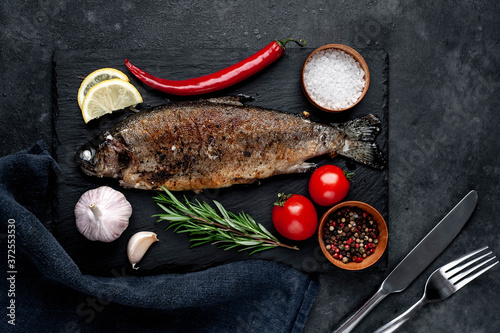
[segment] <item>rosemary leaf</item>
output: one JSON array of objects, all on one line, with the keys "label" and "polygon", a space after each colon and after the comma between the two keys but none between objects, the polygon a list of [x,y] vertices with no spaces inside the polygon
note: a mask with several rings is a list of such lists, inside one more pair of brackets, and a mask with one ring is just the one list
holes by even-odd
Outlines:
[{"label": "rosemary leaf", "polygon": [[268,246],[266,245],[262,245],[262,246],[250,252],[249,255],[251,255],[258,252],[265,250],[269,249],[268,248]]},{"label": "rosemary leaf", "polygon": [[258,225],[263,233],[268,236],[268,237],[272,239],[277,240],[262,224],[258,223]]},{"label": "rosemary leaf", "polygon": [[236,243],[240,245],[247,246],[255,246],[261,244],[259,241],[245,240],[241,240],[237,239],[239,240],[235,240]]}]

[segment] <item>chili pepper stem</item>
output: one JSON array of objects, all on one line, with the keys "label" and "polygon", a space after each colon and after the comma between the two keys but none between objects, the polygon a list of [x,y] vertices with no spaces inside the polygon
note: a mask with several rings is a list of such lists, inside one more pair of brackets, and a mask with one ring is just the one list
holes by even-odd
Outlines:
[{"label": "chili pepper stem", "polygon": [[296,40],[292,38],[289,38],[281,40],[276,40],[276,43],[282,47],[283,48],[285,48],[286,43],[290,42],[290,41],[294,42],[301,47],[303,47],[307,44],[306,43],[305,39]]}]

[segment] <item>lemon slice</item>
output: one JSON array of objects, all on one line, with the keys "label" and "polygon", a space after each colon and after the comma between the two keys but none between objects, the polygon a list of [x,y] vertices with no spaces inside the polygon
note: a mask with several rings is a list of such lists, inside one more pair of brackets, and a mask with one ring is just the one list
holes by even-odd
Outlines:
[{"label": "lemon slice", "polygon": [[112,68],[103,68],[95,71],[89,74],[82,82],[78,91],[78,103],[81,109],[82,107],[83,101],[86,95],[90,89],[95,85],[103,81],[111,79],[120,79],[128,82],[129,78],[122,72],[116,69]]},{"label": "lemon slice", "polygon": [[88,92],[82,104],[82,113],[84,120],[86,123],[93,119],[100,117],[107,113],[108,113],[144,102],[139,92],[133,85],[126,81],[119,79],[109,79],[101,82],[93,86]]}]

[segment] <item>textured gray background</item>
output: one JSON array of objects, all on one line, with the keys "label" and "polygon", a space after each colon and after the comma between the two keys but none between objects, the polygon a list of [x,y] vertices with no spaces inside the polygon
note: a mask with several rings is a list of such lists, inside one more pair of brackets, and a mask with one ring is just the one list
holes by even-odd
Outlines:
[{"label": "textured gray background", "polygon": [[[404,310],[420,297],[427,277],[434,269],[473,248],[488,244],[496,254],[500,254],[498,215],[500,160],[498,155],[499,63],[499,1],[440,1],[423,3],[418,1],[275,1],[271,4],[255,1],[172,1],[165,3],[158,1],[29,1],[3,0],[0,5],[0,113],[0,155],[5,155],[26,147],[40,139],[51,140],[52,82],[52,53],[58,49],[140,49],[178,47],[260,48],[271,40],[284,37],[307,38],[310,47],[331,43],[341,43],[356,47],[384,48],[390,57],[390,121],[389,210],[390,221],[389,268],[394,267],[452,206],[472,188],[478,191],[480,199],[477,211],[454,242],[404,293],[388,297],[364,320],[357,331],[370,332]],[[432,304],[421,310],[402,330],[409,332],[500,332],[499,269],[495,268],[443,303]],[[363,303],[377,288],[386,274],[368,274],[339,272],[319,276],[320,292],[309,319],[306,332],[326,332]],[[70,291],[46,307],[57,309],[58,305],[76,307],[73,297],[81,297]]]}]

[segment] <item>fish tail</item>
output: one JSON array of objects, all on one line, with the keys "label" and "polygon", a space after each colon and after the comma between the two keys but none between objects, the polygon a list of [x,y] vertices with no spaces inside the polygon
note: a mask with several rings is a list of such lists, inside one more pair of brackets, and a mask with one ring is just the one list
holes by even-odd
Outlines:
[{"label": "fish tail", "polygon": [[356,161],[378,169],[383,169],[386,163],[386,161],[381,151],[375,143],[375,139],[380,130],[380,120],[375,114],[368,114],[370,115],[348,121],[339,125],[340,129],[344,131],[345,137],[344,144],[335,152],[341,155],[350,158]]}]

